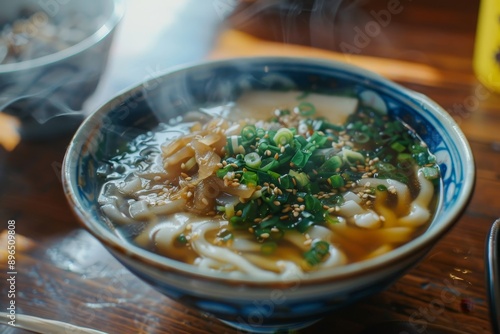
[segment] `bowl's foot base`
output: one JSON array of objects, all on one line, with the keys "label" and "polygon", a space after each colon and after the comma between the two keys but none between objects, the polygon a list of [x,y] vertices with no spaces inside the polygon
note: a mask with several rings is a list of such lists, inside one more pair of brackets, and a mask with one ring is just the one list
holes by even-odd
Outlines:
[{"label": "bowl's foot base", "polygon": [[260,333],[264,334],[273,333],[287,333],[291,331],[302,329],[312,325],[322,319],[316,319],[316,320],[301,322],[294,322],[278,324],[253,324],[242,322],[219,320],[222,322],[232,327],[237,329],[237,334],[241,334]]}]

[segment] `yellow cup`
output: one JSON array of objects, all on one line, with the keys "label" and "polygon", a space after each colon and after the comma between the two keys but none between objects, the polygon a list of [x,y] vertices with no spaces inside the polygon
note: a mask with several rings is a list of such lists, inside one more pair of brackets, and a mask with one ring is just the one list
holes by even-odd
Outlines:
[{"label": "yellow cup", "polygon": [[496,92],[500,92],[500,0],[482,0],[480,6],[474,52],[473,65],[475,73],[479,81],[489,89]]}]

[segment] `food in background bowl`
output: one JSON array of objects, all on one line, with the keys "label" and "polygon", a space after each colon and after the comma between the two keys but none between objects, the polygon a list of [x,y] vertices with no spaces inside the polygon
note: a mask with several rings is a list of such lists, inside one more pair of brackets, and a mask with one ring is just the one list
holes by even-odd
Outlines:
[{"label": "food in background bowl", "polygon": [[[101,162],[102,169],[112,164],[98,202],[107,218],[135,244],[171,258],[194,265],[202,269],[229,272],[232,276],[277,277],[336,267],[381,255],[409,241],[424,231],[430,222],[437,202],[439,183],[439,169],[426,144],[403,122],[388,115],[384,104],[380,110],[369,106],[353,89],[348,95],[332,96],[294,92],[282,93],[246,92],[234,103],[186,113],[181,120],[161,125],[149,136],[139,135],[113,158]],[[342,124],[331,123],[326,115],[336,113],[336,119],[346,118]],[[268,100],[273,107],[254,106],[252,101]],[[377,99],[381,99],[375,92],[362,91]],[[263,119],[255,119],[255,114],[262,114]],[[286,101],[295,96],[295,101]]]},{"label": "food in background bowl", "polygon": [[[275,332],[277,329],[297,329],[306,326],[337,309],[384,289],[417,264],[453,225],[469,200],[474,180],[474,166],[469,144],[451,117],[436,104],[419,94],[412,92],[368,71],[336,62],[303,58],[241,58],[199,64],[166,73],[116,97],[86,119],[73,138],[64,160],[62,177],[69,204],[89,231],[96,236],[116,258],[133,273],[164,294],[186,305],[211,314],[239,329],[253,332]],[[377,198],[370,204],[355,202],[372,196],[372,185],[376,193],[386,191],[374,183],[379,181],[368,181],[362,177],[364,173],[393,172],[391,166],[387,170],[370,170],[370,159],[367,162],[362,149],[355,147],[354,141],[365,141],[362,133],[349,133],[349,128],[344,135],[334,129],[331,136],[349,136],[352,146],[344,140],[344,150],[341,148],[322,162],[321,154],[312,159],[319,169],[327,161],[341,164],[339,173],[347,162],[354,164],[348,168],[360,172],[365,168],[360,180],[350,180],[329,170],[326,181],[313,180],[317,175],[305,165],[300,170],[292,168],[263,175],[258,172],[270,163],[272,168],[274,156],[284,154],[278,146],[282,136],[271,135],[278,145],[269,144],[263,154],[259,151],[260,165],[256,170],[246,169],[259,177],[248,174],[243,181],[245,156],[252,153],[252,144],[257,151],[257,142],[248,145],[240,143],[237,136],[253,135],[252,123],[243,123],[245,118],[267,119],[267,113],[277,107],[277,98],[257,98],[256,92],[273,96],[289,93],[287,107],[293,117],[294,107],[309,101],[318,112],[315,115],[297,115],[305,118],[327,117],[323,120],[304,120],[306,124],[322,121],[337,125],[358,118],[364,111],[384,122],[384,127],[392,123],[397,134],[418,145],[408,151],[408,142],[397,141],[382,147],[394,156],[386,162],[393,166],[399,157],[402,162],[415,160],[419,165],[432,168],[426,172],[431,179],[436,176],[438,165],[440,178],[436,182],[433,200],[419,205],[430,209],[428,218],[409,241],[374,257],[316,271],[303,256],[312,245],[316,236],[310,232],[311,246],[306,236],[294,230],[284,230],[283,238],[299,235],[295,251],[298,264],[293,265],[301,270],[282,272],[272,263],[267,275],[248,275],[245,271],[225,271],[221,264],[227,262],[226,253],[220,261],[206,260],[203,268],[153,252],[130,241],[143,242],[147,249],[151,233],[140,234],[153,224],[147,222],[151,217],[166,219],[166,216],[150,214],[149,210],[155,210],[148,205],[148,190],[152,199],[162,195],[156,189],[147,189],[146,183],[153,185],[158,181],[170,194],[181,179],[173,180],[170,188],[161,182],[166,180],[166,171],[172,166],[172,175],[181,175],[182,181],[190,185],[196,178],[204,180],[210,178],[226,189],[223,177],[241,170],[241,177],[234,177],[235,189],[255,182],[255,190],[251,191],[250,201],[238,192],[238,202],[225,202],[218,192],[213,205],[215,215],[221,215],[220,222],[211,222],[203,226],[219,225],[229,214],[244,219],[243,209],[251,200],[259,183],[263,207],[285,209],[286,202],[279,199],[280,191],[287,194],[274,179],[287,178],[289,186],[303,177],[285,177],[295,173],[306,173],[311,189],[307,190],[307,180],[303,183],[307,194],[302,202],[293,195],[293,213],[306,207],[306,196],[311,204],[324,199],[313,188],[312,183],[328,188],[329,200],[339,199],[338,194],[343,194],[344,204],[348,189],[352,190],[352,184],[361,197],[355,192],[351,199],[365,211],[373,210],[372,216],[384,217],[386,222],[395,214],[394,221],[401,222],[409,211],[386,210],[386,213],[377,212]],[[243,114],[219,114],[228,127],[236,123],[240,132],[231,133],[229,141],[204,133],[211,125],[213,108],[235,104]],[[262,246],[277,232],[277,246],[280,242],[280,226],[268,226],[269,231],[258,234],[251,221],[242,224],[247,229],[240,231],[246,244],[259,246],[254,252],[262,259],[261,252],[273,252],[274,245]],[[218,156],[228,163],[214,161],[212,170],[199,167],[196,175],[189,145],[219,145]],[[318,224],[313,217],[311,230],[317,227],[332,233],[334,239],[342,234],[329,229],[343,226],[340,221],[346,219],[346,225],[356,225],[357,219],[341,215],[342,204],[339,203],[339,223],[320,220]],[[329,260],[331,246],[324,247],[322,243],[310,258],[324,265]],[[196,121],[161,148],[170,130],[184,122]],[[297,92],[307,92],[310,98],[336,99],[335,103],[328,101],[324,116],[319,100],[297,100]],[[309,145],[308,138],[322,135],[313,127],[310,136],[293,137],[294,145]],[[189,204],[189,191],[179,188],[180,200],[185,200],[192,210],[212,198]],[[181,248],[188,247],[182,243],[189,240],[185,234],[170,233],[168,237]],[[226,237],[231,238],[225,231],[218,235],[217,228],[207,240],[217,239],[224,244]],[[265,137],[260,129],[273,123],[255,122],[255,135]],[[157,233],[166,234],[168,226],[175,227],[174,220],[166,220]],[[142,211],[146,220],[138,224],[127,209],[132,207],[138,220]],[[127,193],[120,182],[111,179],[129,181],[131,195],[123,195]],[[102,192],[104,182],[110,182],[107,188],[116,186],[116,198],[106,189]],[[273,189],[268,194],[273,201],[262,200],[262,188]],[[337,205],[317,206],[320,216]],[[275,223],[294,222],[289,212],[278,212],[288,217]],[[352,226],[356,231],[377,232],[365,227]],[[219,245],[208,242],[201,245],[206,250]],[[208,158],[218,151],[200,150]],[[250,164],[259,160],[255,155],[247,156]],[[411,170],[410,179],[417,180],[419,173]],[[410,193],[415,203],[421,191]],[[393,200],[400,198],[389,193],[391,185],[384,185]],[[143,198],[134,197],[144,189]],[[156,175],[152,170],[155,164],[159,167]],[[298,135],[304,128],[295,126]],[[213,219],[212,215],[202,217],[203,220]],[[207,172],[207,178],[200,177],[201,172]],[[364,159],[358,166],[359,153]],[[194,183],[195,190],[204,182]],[[232,219],[237,227],[242,221]],[[342,247],[333,240],[332,247]],[[133,170],[144,169],[135,176]],[[284,130],[284,141],[290,134]],[[242,257],[255,266],[255,261]],[[370,251],[377,255],[377,246]],[[351,188],[340,189],[351,183]],[[251,126],[242,133],[245,125]],[[234,155],[233,162],[227,154]],[[172,160],[178,154],[179,161]],[[370,131],[376,128],[370,124]],[[226,153],[220,147],[227,147]]]},{"label": "food in background bowl", "polygon": [[0,22],[0,64],[14,63],[31,60],[58,52],[78,43],[95,32],[95,29],[104,23],[105,17],[89,17],[81,13],[71,13],[67,16],[56,21],[44,11],[30,9],[30,7],[20,9],[19,13],[16,15],[17,19],[13,22]]},{"label": "food in background bowl", "polygon": [[0,112],[5,112],[20,119],[20,134],[25,139],[38,139],[59,136],[74,131],[86,115],[83,109],[84,103],[95,90],[106,65],[111,44],[117,26],[124,14],[124,0],[52,1],[22,0],[0,0],[0,96]]}]

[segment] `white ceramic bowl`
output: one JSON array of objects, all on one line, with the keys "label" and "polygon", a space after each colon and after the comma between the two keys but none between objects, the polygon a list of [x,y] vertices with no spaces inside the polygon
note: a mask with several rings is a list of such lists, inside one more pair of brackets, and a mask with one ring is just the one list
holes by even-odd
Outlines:
[{"label": "white ceramic bowl", "polygon": [[[475,175],[473,158],[467,140],[451,117],[441,108],[429,99],[370,72],[341,63],[322,60],[298,58],[244,58],[203,63],[175,70],[148,81],[114,98],[90,116],[78,130],[67,151],[63,169],[64,188],[71,207],[85,227],[129,270],[164,294],[182,303],[212,314],[235,327],[256,332],[271,332],[279,328],[290,329],[304,327],[331,312],[386,288],[419,262],[455,223],[470,198]],[[360,95],[367,90],[373,92],[381,98],[391,114],[400,118],[413,127],[436,155],[442,172],[443,186],[438,209],[427,231],[407,244],[376,258],[325,271],[311,273],[305,277],[288,277],[282,280],[234,279],[225,274],[212,274],[200,271],[195,267],[157,255],[126,242],[107,224],[100,211],[97,199],[101,181],[95,177],[96,170],[103,160],[114,153],[117,145],[153,128],[161,121],[167,121],[205,103],[219,103],[234,100],[245,88],[270,90],[293,89],[308,91],[332,92],[348,85]]]}]

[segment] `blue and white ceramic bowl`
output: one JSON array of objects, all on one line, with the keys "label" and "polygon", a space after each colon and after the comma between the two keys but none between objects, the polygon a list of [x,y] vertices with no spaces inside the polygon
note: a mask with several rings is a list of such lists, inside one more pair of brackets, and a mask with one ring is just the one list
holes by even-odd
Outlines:
[{"label": "blue and white ceramic bowl", "polygon": [[[475,175],[473,157],[466,139],[453,119],[441,108],[429,99],[370,72],[341,63],[321,60],[299,58],[243,58],[204,63],[171,71],[148,81],[116,97],[92,114],[81,126],[72,140],[65,158],[63,172],[64,188],[70,204],[83,224],[125,267],[168,297],[202,311],[207,312],[238,328],[255,332],[271,332],[278,328],[298,328],[306,326],[333,311],[386,288],[419,262],[455,223],[471,196]],[[231,278],[227,275],[202,273],[195,267],[153,254],[122,240],[102,217],[97,200],[100,186],[96,169],[102,159],[114,153],[119,143],[152,129],[160,122],[166,122],[205,103],[211,104],[232,101],[245,89],[275,90],[293,89],[313,92],[332,93],[347,87],[354,88],[363,103],[375,103],[378,108],[387,108],[390,114],[400,118],[414,128],[436,155],[443,175],[443,189],[437,212],[428,230],[412,241],[386,254],[373,259],[344,266],[331,271],[314,272],[305,277],[290,277],[277,281]]]}]

